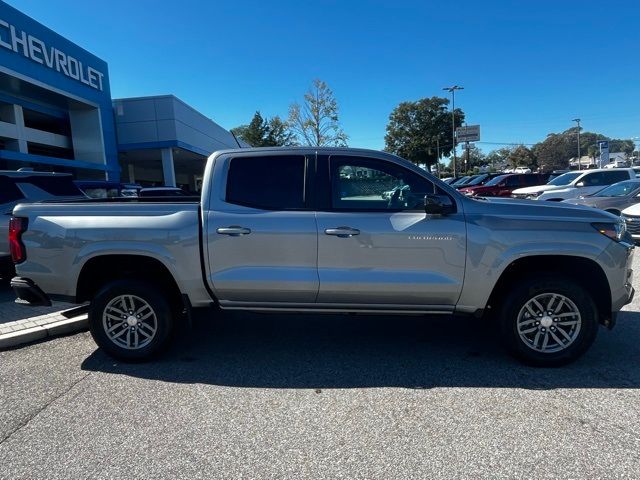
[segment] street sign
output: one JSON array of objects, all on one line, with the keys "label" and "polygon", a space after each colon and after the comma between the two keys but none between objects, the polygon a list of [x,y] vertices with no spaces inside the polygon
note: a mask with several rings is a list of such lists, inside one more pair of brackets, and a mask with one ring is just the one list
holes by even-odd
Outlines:
[{"label": "street sign", "polygon": [[474,142],[480,140],[480,125],[469,125],[456,128],[456,139],[458,143],[465,142]]},{"label": "street sign", "polygon": [[599,167],[602,168],[610,162],[609,147],[609,142],[607,141],[599,141],[596,143],[598,143],[600,150]]}]

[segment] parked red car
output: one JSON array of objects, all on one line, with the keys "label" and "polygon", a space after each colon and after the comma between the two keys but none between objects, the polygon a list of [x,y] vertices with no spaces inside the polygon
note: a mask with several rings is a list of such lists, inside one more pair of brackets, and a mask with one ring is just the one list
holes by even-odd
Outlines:
[{"label": "parked red car", "polygon": [[530,186],[541,185],[546,184],[549,178],[550,173],[531,173],[527,174],[507,174],[501,175],[492,179],[484,185],[467,187],[458,190],[466,195],[473,196],[500,197],[510,197],[512,191],[519,188]]}]

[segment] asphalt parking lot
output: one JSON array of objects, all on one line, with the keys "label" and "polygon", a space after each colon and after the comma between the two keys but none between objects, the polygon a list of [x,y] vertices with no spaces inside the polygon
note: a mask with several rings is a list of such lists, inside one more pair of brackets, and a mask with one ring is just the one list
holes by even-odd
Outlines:
[{"label": "asphalt parking lot", "polygon": [[640,345],[640,300],[636,300],[621,314],[617,327],[611,332],[602,328],[593,348],[577,363],[558,369],[536,369],[520,365],[503,352],[486,323],[461,319],[400,317],[219,314],[211,318],[198,318],[192,331],[182,333],[165,356],[151,364],[122,364],[103,355],[86,332],[0,353],[0,478],[454,478],[467,477],[580,478],[637,478],[640,474]]}]

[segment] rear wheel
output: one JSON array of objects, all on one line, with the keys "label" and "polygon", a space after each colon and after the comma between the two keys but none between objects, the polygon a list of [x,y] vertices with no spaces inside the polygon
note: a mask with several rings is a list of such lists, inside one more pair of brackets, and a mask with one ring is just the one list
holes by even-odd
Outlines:
[{"label": "rear wheel", "polygon": [[107,284],[96,296],[91,303],[89,313],[89,322],[91,334],[99,347],[115,358],[126,361],[139,361],[149,359],[161,351],[166,345],[173,326],[173,316],[172,311],[162,292],[151,283],[135,280],[119,280]]},{"label": "rear wheel", "polygon": [[510,351],[517,357],[526,363],[538,366],[559,366],[573,361],[583,354],[591,345],[595,339],[598,329],[598,314],[597,309],[589,293],[572,279],[558,276],[551,277],[543,276],[537,276],[524,281],[507,295],[503,305],[500,324],[503,338]]}]

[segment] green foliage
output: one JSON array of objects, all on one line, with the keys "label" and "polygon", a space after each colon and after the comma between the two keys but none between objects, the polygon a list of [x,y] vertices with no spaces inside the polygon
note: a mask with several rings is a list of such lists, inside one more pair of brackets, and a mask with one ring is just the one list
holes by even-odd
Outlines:
[{"label": "green foliage", "polygon": [[[452,151],[452,115],[448,108],[449,100],[441,97],[431,97],[412,102],[402,102],[391,112],[386,129],[385,142],[385,150],[398,155],[417,164],[433,165],[437,160],[437,140],[440,144],[440,156],[449,156]],[[462,110],[456,108],[455,113],[456,126],[463,125],[465,115]]]},{"label": "green foliage", "polygon": [[331,90],[325,82],[315,78],[312,86],[304,96],[303,104],[294,103],[290,105],[288,123],[299,144],[313,146],[347,146],[348,137],[341,128],[339,121],[339,111],[337,102]]},{"label": "green foliage", "polygon": [[284,146],[295,145],[295,139],[286,122],[282,121],[279,116],[268,119],[263,118],[259,111],[256,111],[251,121],[248,125],[244,125],[231,129],[232,133],[253,147]]},{"label": "green foliage", "polygon": [[485,159],[486,163],[490,165],[496,171],[500,169],[508,163],[508,158],[511,152],[511,148],[504,147],[503,148],[497,149],[490,152],[487,155]]},{"label": "green foliage", "polygon": [[467,170],[478,167],[483,166],[486,162],[486,156],[479,148],[472,144],[470,144],[468,149],[463,150],[460,161],[465,163],[463,163]]},{"label": "green foliage", "polygon": [[514,148],[510,149],[510,152],[507,158],[507,162],[514,167],[524,166],[532,169],[532,170],[536,168],[536,157],[532,151],[532,150],[523,145],[519,145]]},{"label": "green foliage", "polygon": [[267,126],[267,135],[265,139],[265,146],[292,146],[297,145],[294,133],[291,130],[287,122],[283,122],[279,116],[276,116],[269,119]]},{"label": "green foliage", "polygon": [[[563,169],[568,168],[570,159],[577,157],[578,138],[576,126],[561,133],[550,133],[545,140],[537,144],[533,147],[533,151],[538,160],[538,163],[543,170]],[[606,140],[609,141],[609,148],[610,152],[624,152],[628,154],[632,153],[634,149],[634,145],[633,140],[613,139],[601,134],[581,131],[580,136],[580,147],[581,155],[587,155],[593,158],[597,157],[599,153],[598,141]]]}]

